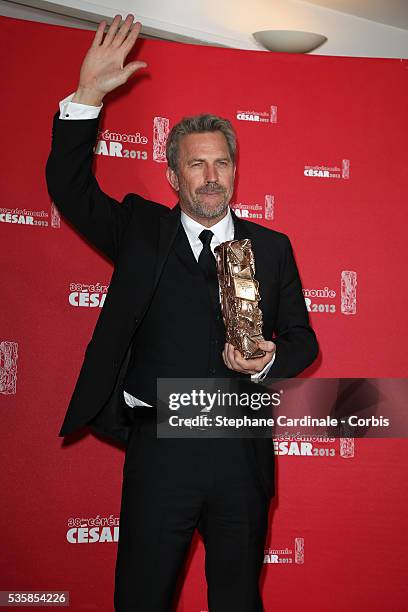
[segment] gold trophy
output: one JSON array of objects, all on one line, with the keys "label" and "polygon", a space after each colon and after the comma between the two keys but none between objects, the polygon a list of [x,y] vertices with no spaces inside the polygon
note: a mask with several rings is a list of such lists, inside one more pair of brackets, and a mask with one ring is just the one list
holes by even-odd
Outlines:
[{"label": "gold trophy", "polygon": [[259,282],[254,278],[255,272],[255,261],[250,239],[226,241],[215,248],[218,278],[220,289],[222,315],[226,329],[226,341],[238,349],[246,359],[263,357],[265,353],[258,345],[258,341],[263,341],[262,330],[262,312],[258,305],[260,299],[259,290]]}]

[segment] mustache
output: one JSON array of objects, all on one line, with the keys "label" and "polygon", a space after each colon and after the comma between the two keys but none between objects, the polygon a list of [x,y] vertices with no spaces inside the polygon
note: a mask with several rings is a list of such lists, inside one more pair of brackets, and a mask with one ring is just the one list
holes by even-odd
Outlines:
[{"label": "mustache", "polygon": [[226,189],[216,183],[210,183],[208,184],[203,186],[196,190],[197,195],[198,194],[206,194],[221,193],[225,193]]}]

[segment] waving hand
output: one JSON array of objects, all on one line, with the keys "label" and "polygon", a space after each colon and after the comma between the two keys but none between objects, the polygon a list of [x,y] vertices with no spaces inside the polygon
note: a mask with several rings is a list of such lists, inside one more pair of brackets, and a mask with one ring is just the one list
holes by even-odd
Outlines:
[{"label": "waving hand", "polygon": [[129,14],[121,25],[121,15],[116,15],[106,34],[104,32],[107,22],[103,21],[99,24],[92,44],[85,56],[81,67],[79,84],[74,97],[72,101],[96,106],[100,106],[103,98],[107,93],[126,83],[133,73],[147,65],[144,61],[132,61],[125,65],[125,59],[137,40],[141,27],[141,22],[133,22],[134,16]]}]

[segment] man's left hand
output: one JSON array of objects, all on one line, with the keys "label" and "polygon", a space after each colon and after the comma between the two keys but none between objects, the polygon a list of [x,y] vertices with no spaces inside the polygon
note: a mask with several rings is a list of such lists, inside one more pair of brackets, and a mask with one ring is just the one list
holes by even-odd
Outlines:
[{"label": "man's left hand", "polygon": [[265,356],[261,358],[249,359],[244,358],[238,349],[234,348],[232,344],[226,343],[222,354],[225,365],[230,369],[241,373],[250,375],[259,373],[271,360],[276,350],[276,346],[274,342],[270,341],[259,341],[257,346],[266,352]]}]

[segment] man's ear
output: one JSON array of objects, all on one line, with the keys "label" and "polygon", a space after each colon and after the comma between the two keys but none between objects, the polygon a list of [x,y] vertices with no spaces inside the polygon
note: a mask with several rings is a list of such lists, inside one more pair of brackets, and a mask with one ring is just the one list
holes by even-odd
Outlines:
[{"label": "man's ear", "polygon": [[179,183],[178,178],[174,170],[172,169],[168,166],[166,170],[166,175],[167,179],[172,187],[175,191],[179,191]]}]

